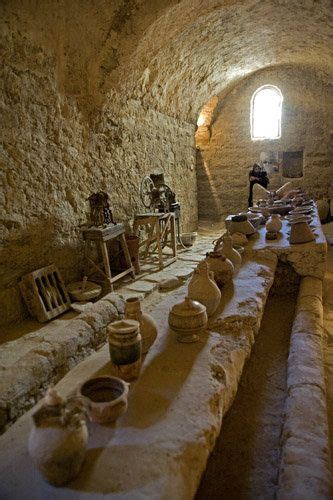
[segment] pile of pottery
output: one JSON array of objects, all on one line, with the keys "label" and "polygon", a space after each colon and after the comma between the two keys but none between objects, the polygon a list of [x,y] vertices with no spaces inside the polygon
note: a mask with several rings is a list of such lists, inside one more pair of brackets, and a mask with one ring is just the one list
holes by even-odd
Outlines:
[{"label": "pile of pottery", "polygon": [[305,202],[303,198],[301,204],[297,205],[294,209],[286,218],[291,227],[290,231],[289,240],[291,244],[307,243],[315,240],[316,237],[311,225],[313,218],[312,214],[314,210],[313,200],[306,200]]},{"label": "pile of pottery", "polygon": [[78,387],[76,396],[65,401],[52,387],[48,389],[39,409],[32,415],[33,427],[30,434],[28,447],[31,458],[45,479],[52,484],[58,486],[63,485],[72,480],[78,475],[84,460],[88,439],[86,416],[93,422],[100,424],[108,424],[114,421],[126,411],[129,386],[128,382],[135,380],[139,377],[142,355],[147,353],[157,336],[157,326],[152,317],[142,311],[139,298],[131,298],[126,300],[125,309],[125,318],[110,324],[107,328],[111,363],[119,377],[113,376],[96,377],[88,380]]}]

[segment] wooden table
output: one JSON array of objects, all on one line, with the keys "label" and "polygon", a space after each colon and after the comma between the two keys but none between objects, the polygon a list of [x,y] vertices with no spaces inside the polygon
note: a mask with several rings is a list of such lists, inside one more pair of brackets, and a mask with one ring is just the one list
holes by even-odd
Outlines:
[{"label": "wooden table", "polygon": [[[119,223],[120,224],[111,224],[104,227],[95,227],[83,228],[82,231],[83,237],[85,241],[85,260],[93,269],[101,274],[103,278],[100,281],[106,282],[110,291],[113,291],[113,283],[128,274],[131,274],[132,278],[135,278],[135,271],[132,264],[125,237],[125,230],[124,225]],[[112,277],[107,242],[115,239],[119,241],[124,254],[127,266],[126,270]],[[102,263],[96,263],[90,254],[92,243],[95,243],[96,246],[100,248],[103,260]],[[86,274],[88,276],[92,274],[88,268]]]},{"label": "wooden table", "polygon": [[[175,213],[148,213],[144,214],[137,214],[134,219],[133,230],[136,235],[143,226],[147,232],[147,238],[139,242],[139,251],[144,259],[150,255],[157,252],[159,263],[159,268],[162,269],[167,265],[173,262],[177,259],[177,247],[176,238],[175,217]],[[172,255],[171,257],[164,253],[163,252],[163,248],[167,246],[170,247],[172,251]]]}]

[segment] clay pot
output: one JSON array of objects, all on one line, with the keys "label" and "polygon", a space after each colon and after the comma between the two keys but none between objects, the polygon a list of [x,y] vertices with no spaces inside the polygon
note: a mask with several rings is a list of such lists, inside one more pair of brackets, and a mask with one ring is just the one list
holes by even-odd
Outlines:
[{"label": "clay pot", "polygon": [[90,420],[101,424],[115,421],[120,416],[127,410],[128,384],[119,378],[117,377],[98,377],[86,381],[86,382],[81,385],[78,391],[79,395],[82,396],[88,400],[88,413]]},{"label": "clay pot", "polygon": [[209,272],[209,264],[205,261],[200,262],[191,279],[188,286],[188,297],[193,300],[198,301],[206,307],[207,316],[210,317],[215,311],[220,303],[221,293],[215,282],[213,273]]},{"label": "clay pot", "polygon": [[186,343],[195,342],[199,340],[199,335],[206,327],[208,321],[206,307],[199,302],[189,299],[187,296],[183,301],[173,306],[169,314],[169,325],[172,330],[176,332],[178,341]]},{"label": "clay pot", "polygon": [[302,222],[292,222],[291,225],[291,229],[290,233],[289,240],[291,244],[304,243],[310,242],[314,240],[315,240],[315,236],[312,231],[309,225],[304,221],[300,221]]},{"label": "clay pot", "polygon": [[238,232],[243,234],[247,236],[249,236],[255,233],[256,231],[254,227],[249,220],[245,219],[247,220],[231,220],[229,228],[228,228],[231,234]]},{"label": "clay pot", "polygon": [[330,207],[329,200],[327,199],[320,199],[322,200],[317,200],[316,203],[320,220],[322,222],[326,221],[330,211]]},{"label": "clay pot", "polygon": [[277,214],[272,214],[266,223],[265,227],[266,227],[267,232],[278,232],[281,230],[282,226],[282,222],[280,216]]},{"label": "clay pot", "polygon": [[140,330],[142,346],[142,354],[146,354],[151,346],[154,342],[157,336],[157,325],[155,321],[149,314],[142,312],[140,300],[137,296],[126,300],[125,305],[125,319],[132,319],[138,321],[140,325]]},{"label": "clay pot", "polygon": [[88,438],[88,432],[84,414],[81,408],[61,401],[61,399],[53,398],[53,401],[46,397],[41,406],[32,416],[33,424],[30,434],[28,444],[28,450],[33,462],[46,480],[57,487],[65,484],[74,479],[79,473],[85,457]]},{"label": "clay pot", "polygon": [[221,248],[222,254],[226,256],[226,258],[230,260],[233,265],[236,272],[238,271],[240,267],[242,262],[242,258],[240,254],[233,246],[233,241],[231,236],[229,232],[226,232],[224,236],[222,238],[223,243]]},{"label": "clay pot", "polygon": [[236,232],[231,235],[232,239],[233,245],[240,245],[242,246],[247,244],[248,242],[247,237],[242,233]]},{"label": "clay pot", "polygon": [[127,319],[112,322],[107,328],[110,354],[112,364],[117,370],[117,375],[124,380],[129,382],[137,379],[139,376],[141,365],[141,336],[139,332],[140,325],[138,321]]},{"label": "clay pot", "polygon": [[223,253],[219,252],[210,252],[206,254],[206,260],[209,264],[209,268],[214,274],[214,279],[217,285],[221,289],[225,283],[231,280],[234,274],[234,267],[232,263]]}]

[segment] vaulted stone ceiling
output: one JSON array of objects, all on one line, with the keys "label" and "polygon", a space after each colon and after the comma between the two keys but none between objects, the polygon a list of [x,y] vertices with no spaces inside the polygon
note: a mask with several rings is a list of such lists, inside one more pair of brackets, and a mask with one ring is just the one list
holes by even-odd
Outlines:
[{"label": "vaulted stone ceiling", "polygon": [[32,37],[54,49],[57,59],[59,88],[67,94],[76,96],[83,106],[97,109],[103,105],[108,94],[115,90],[128,98],[140,99],[143,103],[174,116],[194,121],[202,105],[213,95],[217,95],[241,78],[268,66],[288,64],[293,63],[310,67],[325,79],[331,78],[333,68],[332,15],[332,3],[328,0],[182,0],[126,0],[120,1],[102,0],[22,1],[17,0],[4,2],[5,9],[17,17],[23,31],[27,31]]}]

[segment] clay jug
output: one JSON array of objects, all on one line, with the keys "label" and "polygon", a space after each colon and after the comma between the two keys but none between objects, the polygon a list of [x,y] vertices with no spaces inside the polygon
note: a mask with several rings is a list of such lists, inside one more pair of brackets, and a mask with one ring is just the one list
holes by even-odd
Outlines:
[{"label": "clay jug", "polygon": [[129,319],[133,319],[139,322],[140,326],[140,330],[142,346],[142,354],[146,354],[151,346],[154,342],[157,336],[157,325],[155,321],[149,314],[142,312],[140,300],[137,296],[126,300],[125,307],[125,318]]},{"label": "clay jug", "polygon": [[206,307],[207,315],[209,317],[214,313],[220,303],[221,293],[214,280],[213,273],[209,272],[209,264],[205,261],[200,262],[191,279],[188,286],[188,297],[193,300],[198,301]]},{"label": "clay jug", "polygon": [[222,247],[219,248],[221,249],[216,251],[221,251],[223,255],[225,255],[227,259],[229,259],[233,265],[236,272],[238,271],[241,265],[242,259],[242,258],[239,252],[234,248],[233,247],[233,241],[231,236],[229,232],[226,232],[224,236],[222,238]]},{"label": "clay jug", "polygon": [[217,285],[221,289],[225,283],[231,280],[234,274],[234,267],[232,263],[225,255],[220,252],[207,252],[205,260],[209,263],[209,268],[214,274],[214,279]]},{"label": "clay jug", "polygon": [[265,227],[266,227],[267,232],[273,233],[278,232],[281,230],[282,226],[282,222],[280,217],[279,214],[272,214],[266,223]]},{"label": "clay jug", "polygon": [[69,400],[65,403],[55,390],[50,388],[47,392],[41,406],[32,416],[33,422],[33,426],[29,437],[28,448],[29,453],[34,463],[46,480],[57,487],[66,484],[77,476],[81,468],[85,457],[88,438],[88,432],[82,404],[74,403]]},{"label": "clay jug", "polygon": [[142,350],[141,343],[140,326],[138,321],[130,319],[124,319],[112,323],[107,327],[109,346],[110,356],[112,364],[117,370],[117,376],[122,379],[128,382],[135,380],[139,377],[141,365],[141,354]]}]

